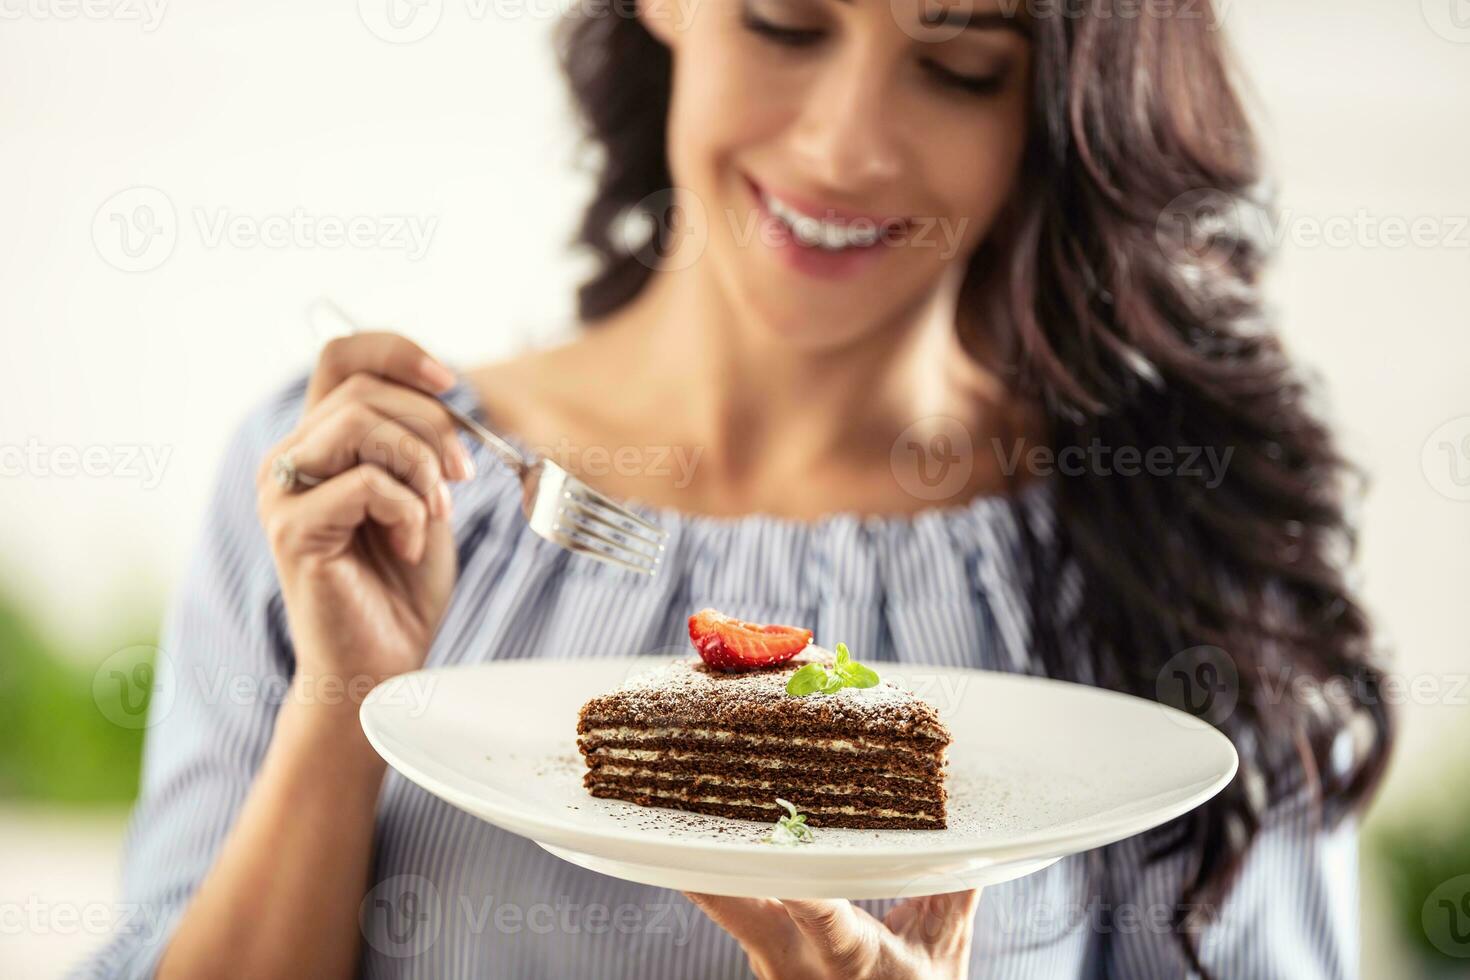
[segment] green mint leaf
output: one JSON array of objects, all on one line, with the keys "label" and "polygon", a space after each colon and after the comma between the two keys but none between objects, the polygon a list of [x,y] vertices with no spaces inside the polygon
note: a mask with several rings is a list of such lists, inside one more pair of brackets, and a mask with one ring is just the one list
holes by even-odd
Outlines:
[{"label": "green mint leaf", "polygon": [[806,664],[797,670],[788,680],[786,687],[788,695],[799,697],[815,694],[834,694],[846,687],[857,688],[871,688],[882,682],[877,672],[853,660],[849,649],[845,643],[837,643],[835,651],[835,663],[831,666],[815,663]]},{"label": "green mint leaf", "polygon": [[767,843],[783,845],[812,842],[814,838],[811,829],[805,825],[805,815],[799,813],[794,804],[778,797],[775,801],[788,811],[788,815],[778,818],[773,829],[763,840]]},{"label": "green mint leaf", "polygon": [[815,693],[823,689],[827,679],[827,672],[821,664],[809,663],[800,668],[789,678],[786,688],[788,695],[799,697]]}]

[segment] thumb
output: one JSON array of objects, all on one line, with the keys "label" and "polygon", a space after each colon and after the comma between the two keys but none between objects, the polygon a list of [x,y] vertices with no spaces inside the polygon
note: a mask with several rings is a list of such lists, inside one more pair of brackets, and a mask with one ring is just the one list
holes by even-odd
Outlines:
[{"label": "thumb", "polygon": [[781,903],[790,919],[813,946],[819,957],[843,975],[864,975],[865,967],[877,961],[880,953],[877,921],[845,900],[810,900],[784,899]]},{"label": "thumb", "polygon": [[895,906],[884,919],[887,927],[907,941],[936,949],[967,941],[973,930],[973,922],[981,894],[980,889],[970,889],[961,892],[932,895],[908,899]]}]

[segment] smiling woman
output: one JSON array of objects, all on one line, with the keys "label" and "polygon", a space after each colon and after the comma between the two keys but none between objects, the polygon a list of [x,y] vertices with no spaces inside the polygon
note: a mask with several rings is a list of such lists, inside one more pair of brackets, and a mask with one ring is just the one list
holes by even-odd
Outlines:
[{"label": "smiling woman", "polygon": [[[96,961],[100,972],[305,974],[561,976],[851,978],[1348,975],[1355,971],[1354,820],[1383,769],[1391,734],[1365,616],[1344,581],[1343,465],[1260,310],[1256,229],[1261,173],[1213,21],[1199,2],[1100,0],[934,6],[915,0],[666,0],[625,16],[603,9],[574,13],[559,35],[560,57],[600,166],[578,237],[596,265],[578,293],[581,334],[569,345],[455,373],[400,336],[366,333],[330,343],[314,370],[251,416],[230,452],[198,563],[169,623],[178,683],[173,709],[152,729],[127,878],[133,897],[172,925],[158,940],[123,936]],[[352,708],[306,695],[310,678],[395,676],[422,666],[534,657],[619,656],[674,646],[693,610],[708,604],[749,622],[798,622],[851,643],[866,660],[1044,674],[1172,702],[1219,725],[1237,746],[1241,774],[1217,799],[1163,827],[986,890],[860,904],[692,897],[706,913],[677,945],[659,934],[491,929],[470,911],[484,903],[686,907],[682,896],[584,872],[389,775],[364,741]],[[441,399],[529,446],[557,446],[571,460],[643,446],[695,461],[679,485],[650,467],[579,473],[670,532],[657,578],[585,563],[529,533],[520,515],[520,482],[482,450],[466,451]],[[221,704],[199,680],[219,668],[292,682],[286,704]],[[1353,697],[1326,704],[1281,697],[1280,675],[1352,679]],[[296,450],[307,480],[271,481],[270,462]],[[1070,718],[1055,718],[1059,741],[1088,737]]]}]

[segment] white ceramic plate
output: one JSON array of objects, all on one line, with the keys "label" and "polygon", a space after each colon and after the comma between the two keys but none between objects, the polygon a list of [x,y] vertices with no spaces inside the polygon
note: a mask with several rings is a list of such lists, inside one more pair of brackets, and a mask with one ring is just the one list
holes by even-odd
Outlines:
[{"label": "white ceramic plate", "polygon": [[949,768],[949,828],[942,830],[857,830],[816,828],[812,844],[777,846],[762,841],[772,825],[594,799],[582,787],[583,764],[574,742],[580,705],[667,658],[614,659],[513,661],[425,670],[391,679],[373,690],[361,708],[361,723],[373,747],[403,776],[459,808],[534,841],[561,858],[602,873],[655,886],[742,896],[877,898],[947,892],[1025,875],[1066,856],[1135,835],[1191,810],[1216,794],[1235,774],[1238,758],[1227,737],[1193,717],[1142,699],[1059,681],[981,671],[904,664],[878,665],[882,674],[935,704],[954,735]]}]

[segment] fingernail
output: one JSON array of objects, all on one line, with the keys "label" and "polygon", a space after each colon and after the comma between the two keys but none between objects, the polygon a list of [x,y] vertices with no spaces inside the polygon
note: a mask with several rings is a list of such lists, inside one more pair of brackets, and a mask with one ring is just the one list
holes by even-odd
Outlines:
[{"label": "fingernail", "polygon": [[417,534],[406,526],[401,524],[396,535],[397,549],[402,559],[410,564],[417,564]]},{"label": "fingernail", "polygon": [[425,355],[421,360],[419,366],[419,373],[422,379],[436,391],[442,391],[452,387],[456,381],[456,377],[452,370],[433,358]]},{"label": "fingernail", "polygon": [[441,482],[436,485],[435,496],[438,502],[438,510],[437,519],[446,520],[452,515],[452,499],[447,484]]},{"label": "fingernail", "polygon": [[465,480],[473,478],[476,473],[476,467],[470,452],[456,439],[454,443],[454,454],[456,458],[460,479]]}]

